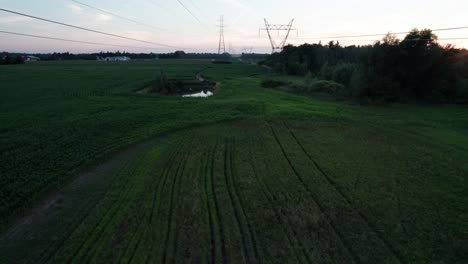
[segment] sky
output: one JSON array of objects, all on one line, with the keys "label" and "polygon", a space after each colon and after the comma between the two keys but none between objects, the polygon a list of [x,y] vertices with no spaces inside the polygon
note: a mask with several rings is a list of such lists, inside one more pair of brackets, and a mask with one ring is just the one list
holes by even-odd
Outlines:
[{"label": "sky", "polygon": [[[97,43],[101,43],[106,45],[76,43],[39,39],[0,33],[0,51],[34,53],[64,52],[85,53],[105,51],[152,52],[156,53],[183,50],[187,52],[218,52],[219,20],[223,14],[225,22],[225,37],[226,51],[232,53],[250,52],[265,53],[271,52],[271,46],[266,32],[258,30],[264,26],[264,17],[272,24],[287,24],[294,18],[293,30],[287,43],[297,45],[304,43],[324,43],[332,40],[326,37],[409,31],[413,28],[425,28],[436,29],[468,26],[467,14],[468,0],[395,0],[391,1],[377,0],[291,0],[287,1],[271,0],[97,0],[80,0],[78,1],[118,15],[113,16],[70,0],[0,0],[0,8],[113,34],[150,42],[174,46],[170,47],[138,42],[74,29],[0,11],[0,31],[4,31]],[[439,40],[441,44],[453,43],[460,48],[468,48],[468,28],[459,30],[434,32],[441,38],[467,38],[463,40]],[[382,37],[360,37],[354,38],[338,39],[343,46],[371,44]],[[272,34],[276,42],[281,42],[284,32]],[[126,46],[120,48],[108,44]],[[398,35],[401,40],[405,35]]]}]

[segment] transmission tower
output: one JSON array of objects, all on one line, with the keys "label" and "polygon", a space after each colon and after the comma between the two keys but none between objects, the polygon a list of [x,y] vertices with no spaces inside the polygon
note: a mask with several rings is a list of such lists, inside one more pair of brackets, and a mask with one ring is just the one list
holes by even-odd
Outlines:
[{"label": "transmission tower", "polygon": [[226,51],[225,47],[224,32],[224,16],[221,16],[219,21],[220,23],[218,27],[220,28],[219,44],[218,49],[218,54],[224,54]]},{"label": "transmission tower", "polygon": [[243,53],[250,54],[251,54],[253,50],[253,46],[245,46],[242,48],[243,52]]},{"label": "transmission tower", "polygon": [[[264,30],[267,31],[268,37],[269,37],[272,48],[272,53],[274,53],[277,51],[281,51],[284,47],[289,36],[291,31],[297,31],[297,29],[293,29],[292,27],[294,20],[293,18],[287,25],[277,25],[269,24],[269,23],[266,18],[264,20],[265,24],[265,28],[261,28],[260,30]],[[279,32],[283,31],[287,31],[285,36],[279,44],[277,44],[277,43],[273,37],[272,34],[273,31],[277,31],[279,36]]]}]

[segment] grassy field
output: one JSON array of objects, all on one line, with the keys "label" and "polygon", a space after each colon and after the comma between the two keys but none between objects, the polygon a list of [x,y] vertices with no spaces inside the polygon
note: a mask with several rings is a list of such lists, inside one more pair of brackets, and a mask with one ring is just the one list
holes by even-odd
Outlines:
[{"label": "grassy field", "polygon": [[[53,62],[0,67],[1,98],[0,151],[0,216],[2,233],[0,237],[0,263],[160,263],[164,262],[233,263],[326,263],[331,262],[398,263],[429,262],[462,263],[467,261],[468,205],[468,108],[461,106],[435,105],[397,105],[382,107],[366,107],[312,98],[261,88],[259,84],[266,72],[263,68],[247,64],[213,65],[206,61],[174,61],[115,63],[79,62]],[[202,69],[205,77],[221,82],[214,96],[207,99],[190,99],[173,96],[140,95],[136,93],[152,81],[161,68],[172,78],[193,78]]]}]

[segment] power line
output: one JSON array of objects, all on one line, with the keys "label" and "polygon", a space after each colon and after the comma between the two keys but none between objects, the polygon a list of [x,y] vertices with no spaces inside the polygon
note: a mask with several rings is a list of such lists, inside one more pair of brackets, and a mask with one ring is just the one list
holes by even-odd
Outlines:
[{"label": "power line", "polygon": [[[415,41],[427,41],[450,40],[464,40],[468,39],[468,37],[456,37],[452,38],[446,38],[428,39],[407,39],[401,40],[398,42]],[[372,42],[379,41],[381,40],[367,39],[340,39],[340,41],[353,41],[368,42]]]},{"label": "power line", "polygon": [[93,42],[75,40],[60,38],[44,36],[28,34],[15,32],[5,31],[0,31],[0,33],[8,34],[13,35],[29,37],[43,39],[60,41],[77,43],[86,44],[96,45],[109,46],[117,47],[130,48],[145,49],[149,49],[154,50],[154,48],[145,47],[131,46],[112,44]]},{"label": "power line", "polygon": [[436,40],[464,40],[468,39],[468,37],[463,37],[465,38],[439,38]]},{"label": "power line", "polygon": [[[77,43],[83,44],[98,45],[104,46],[121,47],[126,48],[145,49],[152,50],[155,48],[137,46],[121,45],[104,43],[94,42],[83,41],[68,39],[36,35],[22,33],[7,31],[1,31],[0,29],[0,33],[12,35],[23,36],[27,37],[43,39],[59,41]],[[461,38],[440,38],[437,40],[468,40],[468,37],[463,37]],[[253,48],[252,46],[250,47],[243,47],[244,53],[251,53]],[[344,41],[361,41],[365,42],[369,41],[373,41],[374,40],[356,39],[350,39],[348,40],[344,39]],[[420,42],[421,41],[427,41],[430,39],[419,39]],[[405,41],[418,41],[418,40],[402,40],[402,42]]]},{"label": "power line", "polygon": [[184,4],[179,0],[176,1],[194,18],[204,27],[206,27],[196,15]]},{"label": "power line", "polygon": [[[407,31],[405,32],[398,32],[394,33],[390,32],[384,33],[371,34],[351,35],[346,36],[346,35],[337,36],[323,37],[315,37],[307,38],[309,37],[297,38],[300,39],[334,39],[347,38],[364,37],[383,36],[387,35],[388,33],[397,35],[402,34],[406,34],[411,33],[411,31]],[[443,28],[439,29],[433,29],[430,31],[446,31],[453,30],[468,29],[468,26],[464,26],[462,27]]]},{"label": "power line", "polygon": [[157,27],[129,18],[122,16],[117,14],[100,8],[84,3],[80,1],[74,0],[69,0],[76,3],[87,7],[98,11],[104,13],[108,14],[115,17],[137,24],[152,28],[158,30],[164,30],[163,28]]},{"label": "power line", "polygon": [[193,7],[194,6],[197,10],[201,10],[198,6],[194,1],[195,0],[190,0],[190,1]]},{"label": "power line", "polygon": [[[148,0],[147,2],[157,7],[158,8],[162,9],[173,14],[174,14],[174,11],[170,9],[165,6],[164,6],[157,2],[156,1]],[[166,15],[168,14],[166,13],[165,13]]]},{"label": "power line", "polygon": [[174,46],[170,45],[147,41],[128,37],[123,36],[119,35],[100,31],[73,25],[65,23],[47,19],[34,16],[9,10],[1,8],[0,7],[0,11],[2,11],[14,14],[39,20],[64,26],[68,27],[82,30],[99,34],[115,37],[139,42],[158,46],[170,47],[171,48],[181,49],[181,47]]}]

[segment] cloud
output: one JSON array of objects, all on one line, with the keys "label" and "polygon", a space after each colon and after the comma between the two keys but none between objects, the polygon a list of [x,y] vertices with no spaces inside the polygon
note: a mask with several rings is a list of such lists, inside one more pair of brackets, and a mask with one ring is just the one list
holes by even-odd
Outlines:
[{"label": "cloud", "polygon": [[68,6],[68,7],[73,13],[78,15],[83,13],[83,8],[77,5],[71,4],[69,5]]},{"label": "cloud", "polygon": [[112,16],[104,14],[101,14],[97,15],[95,19],[97,20],[95,21],[103,22],[107,22],[113,19]]},{"label": "cloud", "polygon": [[5,17],[0,17],[0,24],[12,24],[29,21],[33,20],[33,19],[28,17],[12,16],[7,16]]}]

